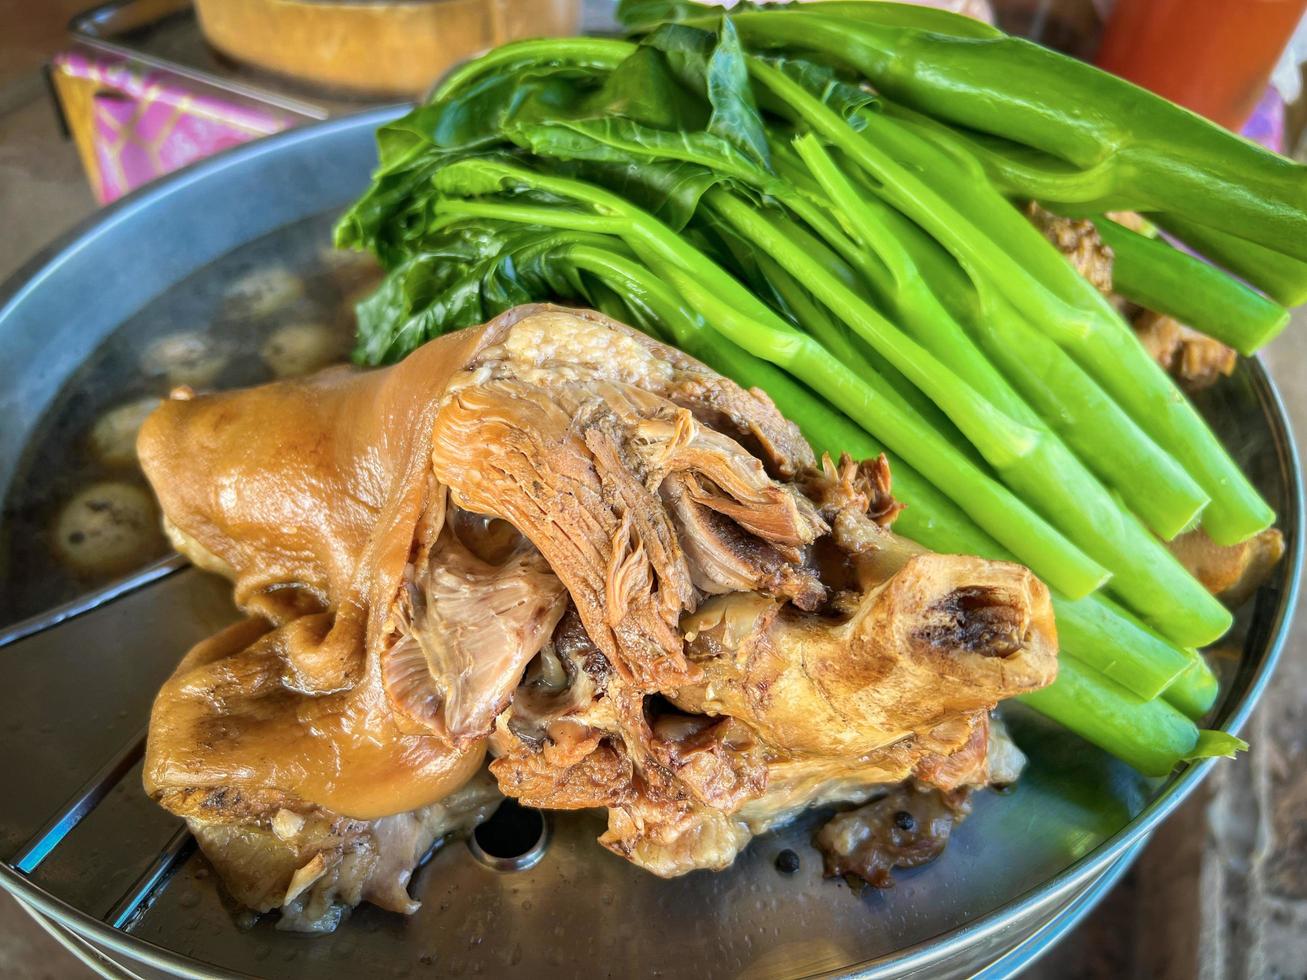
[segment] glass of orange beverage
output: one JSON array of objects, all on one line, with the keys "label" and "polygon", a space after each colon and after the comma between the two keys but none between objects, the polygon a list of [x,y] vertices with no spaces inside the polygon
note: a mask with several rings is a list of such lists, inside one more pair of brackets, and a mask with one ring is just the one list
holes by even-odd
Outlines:
[{"label": "glass of orange beverage", "polygon": [[1101,67],[1179,103],[1227,127],[1237,129],[1248,118],[1262,94],[1276,62],[1307,7],[1307,0],[1116,0],[1095,62]]}]

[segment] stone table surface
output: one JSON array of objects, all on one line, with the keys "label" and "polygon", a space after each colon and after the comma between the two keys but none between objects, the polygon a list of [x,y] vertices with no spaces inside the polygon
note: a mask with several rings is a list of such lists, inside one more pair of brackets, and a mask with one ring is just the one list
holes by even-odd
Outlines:
[{"label": "stone table surface", "polygon": [[[1277,675],[1245,734],[1253,749],[1237,761],[1221,765],[1199,794],[1157,831],[1135,868],[1076,931],[1027,971],[1026,976],[1047,980],[1070,978],[1235,980],[1307,976],[1307,619],[1298,618]],[[0,281],[37,251],[95,208],[72,145],[63,140],[36,70],[61,42],[64,24],[85,0],[44,0],[39,4],[0,0],[0,229]],[[6,980],[79,980],[91,974],[39,929],[7,896],[0,895],[0,976]],[[1263,355],[1280,387],[1304,453],[1307,430],[1307,319],[1301,315]]]}]

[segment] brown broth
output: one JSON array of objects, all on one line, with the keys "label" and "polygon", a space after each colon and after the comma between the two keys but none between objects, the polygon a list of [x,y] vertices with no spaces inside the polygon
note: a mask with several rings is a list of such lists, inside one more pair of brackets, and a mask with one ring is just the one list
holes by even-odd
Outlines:
[{"label": "brown broth", "polygon": [[[288,225],[233,251],[176,284],[118,327],[69,378],[38,423],[8,490],[0,520],[0,627],[33,616],[121,578],[122,568],[102,574],[75,571],[58,558],[53,538],[55,521],[66,502],[87,486],[106,480],[145,486],[137,464],[107,465],[92,451],[91,430],[106,411],[143,397],[166,397],[171,385],[168,377],[149,373],[142,364],[144,353],[160,338],[183,331],[196,333],[222,354],[223,364],[205,387],[225,390],[273,380],[274,373],[259,352],[272,333],[292,323],[321,323],[340,361],[346,359],[354,331],[353,305],[379,278],[379,270],[367,257],[330,252],[330,214]],[[290,278],[280,277],[283,288],[265,291],[262,304],[248,295],[232,296],[232,291],[252,273],[285,268]],[[140,565],[167,555],[167,546],[158,540],[141,552]],[[303,289],[285,288],[297,279]]]}]

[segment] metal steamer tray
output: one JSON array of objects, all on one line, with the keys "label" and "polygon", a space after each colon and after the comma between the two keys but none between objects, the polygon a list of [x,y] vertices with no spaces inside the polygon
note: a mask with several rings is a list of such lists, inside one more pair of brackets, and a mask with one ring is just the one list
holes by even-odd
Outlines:
[{"label": "metal steamer tray", "polygon": [[[8,508],[0,532],[0,577],[5,592],[48,610],[0,628],[0,882],[75,954],[107,976],[281,977],[451,975],[609,976],[794,977],[848,973],[868,977],[1006,975],[1026,964],[1089,909],[1126,868],[1150,833],[1218,763],[1192,764],[1166,780],[1148,780],[1019,707],[1008,711],[1011,730],[1032,762],[1014,793],[982,794],[941,860],[898,876],[897,887],[881,893],[822,878],[819,854],[808,845],[821,814],[755,840],[730,870],[665,881],[646,874],[597,846],[599,814],[550,814],[541,860],[525,870],[498,870],[460,840],[438,850],[415,877],[412,890],[423,906],[411,919],[362,906],[332,935],[309,937],[277,931],[272,916],[253,923],[233,909],[180,822],[147,800],[140,785],[142,743],[153,694],[188,647],[235,617],[228,585],[168,556],[113,584],[81,588],[56,579],[34,550],[47,532],[39,504]],[[233,254],[248,266],[322,264],[331,218],[364,187],[374,159],[373,130],[395,110],[383,110],[302,128],[231,151],[138,192],[103,213],[31,264],[0,296],[0,482],[11,500],[27,480],[67,468],[63,445],[80,439],[60,415],[115,402],[114,370],[141,340],[183,318],[202,327],[214,321],[208,280],[229,276]],[[1226,686],[1210,725],[1238,731],[1267,682],[1287,631],[1302,559],[1301,491],[1294,447],[1276,391],[1258,361],[1242,361],[1235,375],[1206,394],[1200,406],[1278,512],[1289,550],[1269,582],[1239,612],[1237,627],[1215,654]],[[266,324],[232,321],[220,328],[232,360],[216,385],[258,380],[247,360]],[[782,875],[774,860],[787,847],[802,857],[798,873]]]}]

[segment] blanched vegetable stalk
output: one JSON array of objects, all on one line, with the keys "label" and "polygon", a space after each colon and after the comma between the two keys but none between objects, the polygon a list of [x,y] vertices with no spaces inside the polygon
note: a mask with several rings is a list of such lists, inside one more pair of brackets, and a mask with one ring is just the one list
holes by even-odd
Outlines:
[{"label": "blanched vegetable stalk", "polygon": [[[847,218],[856,213],[861,229],[881,228],[883,250],[900,249],[918,268],[901,270],[898,277],[911,282],[916,271],[975,338],[987,356],[1052,428],[1060,434],[1098,478],[1113,489],[1158,534],[1167,540],[1186,528],[1208,499],[1184,469],[1137,425],[1070,356],[1008,306],[991,297],[990,308],[981,314],[979,294],[955,261],[918,226],[868,192],[845,200],[838,209],[826,198],[825,205]],[[787,181],[809,181],[804,194],[822,194],[796,157],[792,162],[779,146],[772,153]],[[885,269],[898,306],[911,307],[920,302],[915,295],[909,298]]]},{"label": "blanched vegetable stalk", "polygon": [[1173,316],[1183,323],[1235,348],[1249,356],[1280,333],[1289,320],[1289,311],[1209,265],[1173,247],[1161,239],[1145,237],[1104,217],[1094,221],[1101,238],[1113,250],[1113,290],[1144,308]]},{"label": "blanched vegetable stalk", "polygon": [[[1235,273],[1283,305],[1294,306],[1307,301],[1307,262],[1243,237],[1214,229],[1199,221],[1173,214],[1150,212],[1147,217],[1211,261]],[[962,132],[885,99],[880,104],[889,115],[906,120],[927,131],[933,139],[956,153],[971,156],[992,170],[996,165],[1002,172],[998,188],[1018,199],[1036,199],[1068,215],[1089,216],[1112,208],[1101,201],[1077,201],[1060,192],[1059,178],[1034,167],[1023,167],[996,154],[991,143]],[[1186,279],[1175,278],[1162,287],[1154,283],[1154,299],[1163,306],[1187,300]],[[1234,289],[1240,285],[1228,276],[1220,277],[1214,269],[1207,270],[1208,288]],[[1269,315],[1266,310],[1251,309],[1245,312],[1258,322]],[[1245,335],[1245,344],[1257,338],[1255,331]],[[1267,331],[1263,344],[1274,335]],[[1241,344],[1231,344],[1247,354]]]},{"label": "blanched vegetable stalk", "polygon": [[1090,468],[1162,537],[1169,540],[1189,525],[1177,521],[1196,495],[1207,498],[1185,470],[1135,423],[1078,363],[1009,304],[995,296],[982,297],[955,261],[915,224],[873,198],[865,200],[866,207],[881,205],[881,218],[892,225],[897,241],[914,259],[920,272],[993,362]]},{"label": "blanched vegetable stalk", "polygon": [[1150,214],[1151,221],[1173,234],[1206,257],[1235,273],[1283,304],[1294,307],[1307,301],[1307,261],[1284,254],[1242,237],[1208,227],[1199,222],[1171,214]]},{"label": "blanched vegetable stalk", "polygon": [[1218,732],[1200,733],[1190,720],[1164,700],[1147,701],[1138,698],[1109,679],[1086,668],[1073,656],[1065,656],[1060,660],[1058,681],[1043,689],[1020,696],[1020,700],[1130,763],[1133,767],[1147,775],[1164,776],[1171,772],[1177,760],[1232,755],[1248,746],[1241,739]]},{"label": "blanched vegetable stalk", "polygon": [[[778,68],[752,58],[750,71],[804,121],[846,153],[851,162],[866,169],[879,183],[887,200],[933,235],[961,263],[980,290],[992,289],[1072,354],[1158,444],[1177,458],[1212,498],[1203,515],[1203,525],[1217,543],[1236,543],[1267,527],[1275,517],[1197,413],[1092,285],[1078,275],[1022,216],[949,153],[892,119],[869,112],[860,115],[867,127],[861,134]],[[945,195],[918,175],[921,171],[955,178],[954,186],[966,186],[966,193]]]}]

